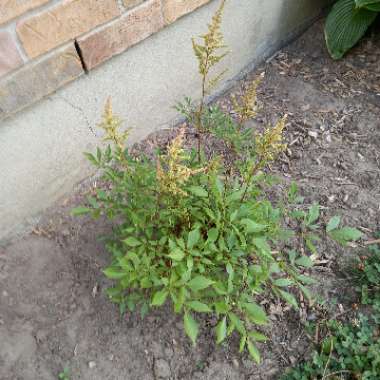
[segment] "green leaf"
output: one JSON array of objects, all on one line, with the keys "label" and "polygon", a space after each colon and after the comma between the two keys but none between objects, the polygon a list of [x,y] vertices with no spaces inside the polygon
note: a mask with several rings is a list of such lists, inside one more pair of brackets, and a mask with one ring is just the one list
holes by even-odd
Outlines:
[{"label": "green leaf", "polygon": [[342,58],[344,54],[356,44],[365,33],[376,17],[378,13],[362,8],[357,8],[356,5],[355,0],[339,0],[334,6],[327,18],[325,28],[325,35],[327,46],[332,58],[337,59]]},{"label": "green leaf", "polygon": [[167,256],[170,257],[172,260],[177,261],[182,261],[185,256],[185,254],[180,248],[176,248]]},{"label": "green leaf", "polygon": [[184,315],[184,325],[185,331],[188,336],[191,340],[194,346],[196,342],[199,331],[198,323],[196,322],[190,314],[186,313]]},{"label": "green leaf", "polygon": [[347,242],[359,240],[362,236],[362,233],[358,230],[354,228],[348,227],[342,227],[344,228],[334,230],[329,233],[331,237],[339,243],[343,245],[347,245]]},{"label": "green leaf", "polygon": [[311,268],[313,265],[313,261],[307,256],[302,256],[295,260],[295,264],[299,266],[301,266],[307,268]]},{"label": "green leaf", "polygon": [[126,272],[114,267],[108,267],[110,268],[106,268],[103,272],[106,276],[108,278],[113,280],[117,280],[121,279],[127,275],[127,273]]},{"label": "green leaf", "polygon": [[250,219],[242,219],[240,223],[246,226],[246,232],[249,233],[256,233],[264,231],[267,227],[266,225],[261,224],[257,223]]},{"label": "green leaf", "polygon": [[217,228],[213,228],[208,231],[208,237],[207,242],[210,243],[214,243],[217,239],[219,235],[219,232]]},{"label": "green leaf", "polygon": [[260,333],[256,331],[251,331],[250,333],[249,331],[249,336],[253,339],[258,342],[264,342],[268,340],[268,337],[267,337],[261,333]]},{"label": "green leaf", "polygon": [[252,240],[253,243],[266,258],[271,259],[272,259],[271,250],[269,245],[268,244],[266,239],[264,238],[256,238]]},{"label": "green leaf", "polygon": [[228,315],[233,325],[236,329],[241,335],[246,335],[246,330],[243,323],[234,313],[230,312]]},{"label": "green leaf", "polygon": [[190,186],[187,190],[196,196],[201,197],[208,197],[208,192],[203,188],[199,186]]},{"label": "green leaf", "polygon": [[293,281],[289,279],[285,278],[281,278],[273,281],[273,284],[279,287],[285,287],[293,285]]},{"label": "green leaf", "polygon": [[195,229],[195,230],[190,231],[188,235],[187,247],[188,249],[192,249],[198,242],[200,238],[200,234],[199,229]]},{"label": "green leaf", "polygon": [[341,217],[339,216],[333,216],[329,221],[326,227],[326,232],[330,232],[334,230],[339,226],[341,219]]},{"label": "green leaf", "polygon": [[223,342],[226,338],[227,334],[227,326],[226,317],[224,316],[222,320],[217,324],[216,329],[217,344],[219,344]]},{"label": "green leaf", "polygon": [[300,308],[299,307],[297,302],[294,296],[290,293],[286,292],[282,290],[279,290],[279,292],[282,298],[288,303],[296,309]]},{"label": "green leaf", "polygon": [[137,239],[134,237],[131,236],[129,237],[128,238],[123,240],[123,241],[127,246],[131,247],[135,247],[141,245],[141,242]]},{"label": "green leaf", "polygon": [[84,207],[78,207],[71,210],[71,215],[76,216],[84,215],[90,213],[92,210],[90,208]]},{"label": "green leaf", "polygon": [[247,341],[247,345],[250,356],[255,360],[257,364],[260,364],[261,360],[260,352],[259,352],[257,348],[252,342],[249,338]]},{"label": "green leaf", "polygon": [[267,324],[268,322],[267,316],[263,308],[257,304],[253,302],[249,302],[251,303],[247,303],[243,304],[243,305],[249,316],[249,319],[254,323],[261,325]]},{"label": "green leaf", "polygon": [[320,212],[320,207],[318,204],[314,204],[310,209],[308,214],[307,221],[307,225],[310,225],[314,223],[314,222],[318,220]]},{"label": "green leaf", "polygon": [[193,310],[197,312],[205,313],[210,312],[212,311],[210,307],[207,305],[198,301],[189,301],[191,302],[187,302],[187,306]]},{"label": "green leaf", "polygon": [[247,337],[248,336],[244,335],[242,336],[241,337],[239,347],[239,353],[242,353],[243,352],[246,345]]},{"label": "green leaf", "polygon": [[187,283],[187,285],[191,290],[196,291],[202,290],[205,289],[214,283],[215,282],[203,276],[200,275],[195,277],[192,280]]},{"label": "green leaf", "polygon": [[167,298],[168,294],[168,291],[164,289],[155,293],[153,297],[151,305],[154,306],[162,306],[165,302]]}]

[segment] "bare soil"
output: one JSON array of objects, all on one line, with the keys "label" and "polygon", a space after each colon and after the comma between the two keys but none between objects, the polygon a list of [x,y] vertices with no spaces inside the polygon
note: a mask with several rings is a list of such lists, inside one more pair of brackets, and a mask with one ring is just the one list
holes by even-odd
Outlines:
[{"label": "bare soil", "polygon": [[[42,221],[31,234],[0,248],[0,380],[55,380],[64,367],[70,368],[70,379],[107,380],[115,379],[146,380],[155,379],[250,380],[279,379],[285,368],[303,358],[312,344],[303,327],[304,322],[326,317],[325,311],[304,303],[300,312],[291,311],[280,303],[270,306],[272,325],[267,331],[272,340],[261,346],[264,361],[258,367],[247,357],[238,354],[234,338],[228,346],[216,347],[213,337],[212,321],[205,320],[198,345],[193,349],[183,331],[181,320],[167,307],[153,312],[143,319],[137,314],[119,315],[117,307],[109,302],[104,292],[108,284],[101,272],[109,257],[99,237],[110,232],[111,226],[102,220],[70,217],[70,209],[84,201],[85,194],[97,185],[94,179],[90,186],[86,185],[77,193],[62,201],[46,213]],[[230,110],[230,94],[241,92],[248,82],[264,71],[265,78],[259,90],[259,97],[264,106],[252,126],[265,125],[287,112],[289,119],[286,134],[288,150],[271,170],[288,182],[294,179],[298,182],[307,204],[318,202],[323,206],[324,215],[343,214],[345,223],[360,228],[365,234],[364,240],[371,239],[380,226],[380,39],[370,35],[342,61],[334,62],[329,58],[323,42],[322,23],[318,22],[299,39],[252,73],[216,102]],[[321,255],[313,274],[322,281],[314,290],[317,296],[326,299],[329,315],[349,309],[351,300],[343,298],[352,288],[335,273],[345,271],[344,258],[359,252],[359,247],[342,249],[329,242],[321,244]],[[163,146],[175,135],[176,129],[154,134],[136,148]]]}]

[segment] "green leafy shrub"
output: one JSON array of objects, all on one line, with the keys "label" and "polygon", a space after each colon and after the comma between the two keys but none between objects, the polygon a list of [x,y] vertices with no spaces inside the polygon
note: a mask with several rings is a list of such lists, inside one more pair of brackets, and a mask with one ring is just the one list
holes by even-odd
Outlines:
[{"label": "green leafy shrub", "polygon": [[363,36],[369,27],[375,20],[380,11],[380,0],[340,0],[336,2],[327,18],[325,28],[325,36],[328,49],[332,58],[339,59],[343,57],[345,53],[353,47]]},{"label": "green leafy shrub", "polygon": [[[320,213],[318,205],[313,205],[309,210],[297,203],[301,201],[295,184],[276,202],[270,200],[268,194],[274,182],[265,169],[285,147],[282,134],[286,121],[285,117],[261,133],[244,128],[244,122],[256,114],[256,89],[259,81],[254,81],[243,97],[234,99],[236,119],[215,106],[206,107],[205,96],[223,74],[213,74],[214,67],[226,54],[220,27],[224,3],[223,1],[201,42],[192,41],[202,80],[201,104],[195,106],[189,98],[177,108],[187,117],[188,123],[196,129],[197,139],[196,148],[185,150],[184,145],[187,130],[183,128],[175,139],[153,160],[131,154],[125,146],[126,133],[120,133],[121,121],[113,115],[111,103],[107,103],[101,127],[109,144],[104,150],[98,148],[96,155],[86,154],[90,161],[103,170],[106,185],[88,200],[89,206],[74,210],[75,214],[91,213],[95,218],[104,215],[115,221],[114,231],[106,246],[112,255],[112,263],[103,273],[116,284],[107,290],[111,300],[120,305],[121,312],[139,310],[144,314],[152,307],[161,307],[167,301],[171,303],[175,312],[183,316],[184,328],[194,345],[199,332],[199,323],[196,316],[200,314],[216,316],[215,334],[218,345],[235,331],[240,335],[240,351],[247,350],[257,362],[261,358],[256,343],[266,340],[259,327],[268,324],[268,315],[260,303],[262,299],[276,297],[297,308],[297,301],[292,289],[297,288],[310,298],[307,286],[314,281],[303,271],[313,265],[313,257],[307,254],[316,252],[314,244],[318,237]],[[338,227],[340,220],[335,218],[329,224],[329,235],[338,234],[342,241],[360,238],[360,234],[353,229],[345,233]],[[295,231],[303,231],[298,235],[285,222],[291,218]],[[209,149],[211,142],[216,149]],[[295,241],[300,250],[295,250]]]}]

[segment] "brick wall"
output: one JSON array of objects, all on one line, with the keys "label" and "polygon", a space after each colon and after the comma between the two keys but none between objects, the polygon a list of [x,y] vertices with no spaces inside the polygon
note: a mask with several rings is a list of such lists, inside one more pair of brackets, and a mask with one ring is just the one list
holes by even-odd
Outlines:
[{"label": "brick wall", "polygon": [[119,54],[211,0],[0,0],[0,120],[26,107],[104,62],[113,56]]}]

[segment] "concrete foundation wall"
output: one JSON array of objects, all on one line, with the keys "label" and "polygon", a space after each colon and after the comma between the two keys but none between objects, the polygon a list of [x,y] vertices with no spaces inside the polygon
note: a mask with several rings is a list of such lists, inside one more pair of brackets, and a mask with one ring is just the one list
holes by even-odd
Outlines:
[{"label": "concrete foundation wall", "polygon": [[[31,107],[0,123],[0,240],[13,235],[33,224],[43,210],[72,189],[74,185],[94,173],[81,152],[94,150],[99,141],[99,133],[96,129],[106,98],[112,96],[114,111],[124,119],[126,126],[133,128],[130,141],[132,143],[145,137],[153,131],[172,125],[177,115],[172,106],[186,94],[196,100],[199,94],[199,85],[197,73],[197,62],[193,56],[190,38],[203,33],[219,2],[214,1],[185,17],[96,69]],[[283,44],[305,28],[320,12],[324,2],[315,0],[228,0],[223,25],[226,40],[231,52],[223,64],[230,69],[222,87],[227,88],[243,70],[253,67],[255,63],[272,54]]]}]

